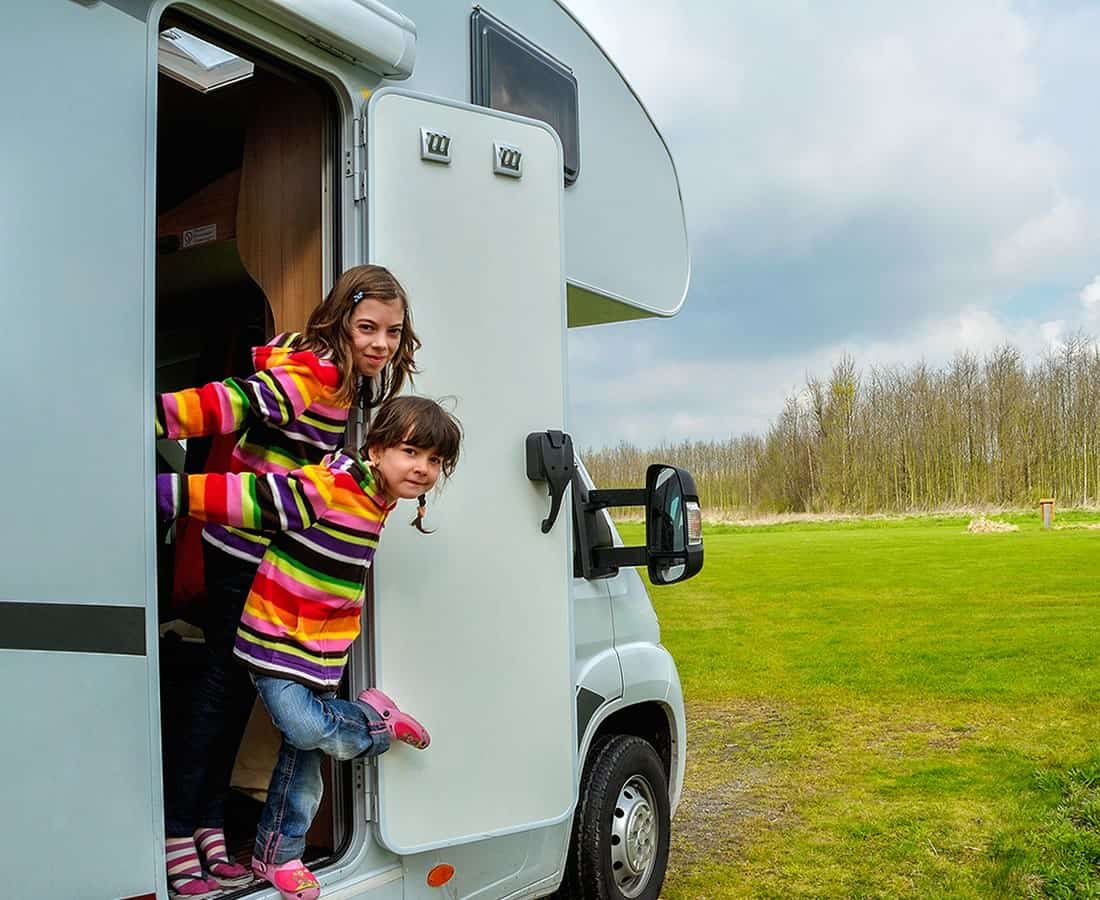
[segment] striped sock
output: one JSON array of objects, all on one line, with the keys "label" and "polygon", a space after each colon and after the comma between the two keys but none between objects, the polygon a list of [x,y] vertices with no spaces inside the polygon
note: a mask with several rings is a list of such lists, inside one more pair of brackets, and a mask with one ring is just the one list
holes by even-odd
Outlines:
[{"label": "striped sock", "polygon": [[194,839],[206,863],[206,868],[221,885],[234,886],[249,882],[252,877],[249,869],[231,860],[227,851],[224,834],[221,828],[201,827],[194,834]]},{"label": "striped sock", "polygon": [[165,845],[166,849],[167,874],[170,882],[174,879],[203,878],[203,872],[195,844],[193,839],[189,837],[166,837]]},{"label": "striped sock", "polygon": [[222,861],[228,860],[225,838],[222,829],[204,827],[196,830],[194,834],[194,840],[205,859],[209,862],[217,860]]}]

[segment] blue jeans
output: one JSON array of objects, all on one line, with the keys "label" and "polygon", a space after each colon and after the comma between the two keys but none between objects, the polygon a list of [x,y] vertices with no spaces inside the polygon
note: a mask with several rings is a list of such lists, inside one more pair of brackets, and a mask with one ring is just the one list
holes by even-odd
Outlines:
[{"label": "blue jeans", "polygon": [[296,682],[257,674],[254,679],[257,690],[283,739],[268,791],[267,800],[257,826],[254,856],[265,863],[279,864],[301,857],[305,849],[305,836],[315,816],[323,794],[321,767],[324,755],[341,760],[382,753],[389,748],[389,739],[382,717],[366,704],[339,699],[332,693],[318,694]]},{"label": "blue jeans", "polygon": [[235,637],[245,600],[256,573],[256,564],[237,559],[203,542],[203,556],[208,598],[202,613],[206,657],[192,688],[191,703],[168,752],[165,779],[165,826],[167,837],[190,837],[198,827],[223,827],[225,803],[235,759],[256,693],[247,671],[232,655]]}]

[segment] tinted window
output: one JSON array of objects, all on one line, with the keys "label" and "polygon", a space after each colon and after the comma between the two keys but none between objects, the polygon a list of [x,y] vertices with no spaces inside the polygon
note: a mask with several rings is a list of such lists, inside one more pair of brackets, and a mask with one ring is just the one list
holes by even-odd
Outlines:
[{"label": "tinted window", "polygon": [[577,84],[572,72],[564,65],[481,10],[475,10],[472,16],[473,103],[547,122],[556,130],[563,144],[565,182],[572,183],[579,175],[579,142]]}]

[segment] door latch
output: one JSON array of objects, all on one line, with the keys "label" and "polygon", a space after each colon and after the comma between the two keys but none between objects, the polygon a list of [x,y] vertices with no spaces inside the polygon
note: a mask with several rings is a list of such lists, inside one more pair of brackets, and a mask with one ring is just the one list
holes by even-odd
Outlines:
[{"label": "door latch", "polygon": [[572,440],[570,435],[559,430],[530,433],[526,439],[526,476],[533,481],[544,481],[548,483],[551,503],[548,517],[541,522],[541,533],[548,533],[553,526],[560,511],[565,490],[571,482],[575,468]]}]

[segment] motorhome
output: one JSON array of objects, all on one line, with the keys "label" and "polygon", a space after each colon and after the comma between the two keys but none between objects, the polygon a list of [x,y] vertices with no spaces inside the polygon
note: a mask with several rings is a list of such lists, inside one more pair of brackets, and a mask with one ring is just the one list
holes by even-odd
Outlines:
[{"label": "motorhome", "polygon": [[[200,642],[174,598],[176,544],[155,523],[154,474],[192,466],[202,444],[154,441],[154,394],[248,372],[248,348],[281,331],[298,330],[342,269],[374,260],[391,268],[407,288],[421,339],[416,392],[451,397],[467,437],[459,470],[431,505],[432,536],[392,525],[383,537],[346,686],[350,696],[373,683],[399,696],[433,731],[430,750],[330,765],[307,856],[328,898],[542,897],[656,898],[684,773],[685,725],[680,683],[638,568],[659,584],[690,578],[703,561],[698,501],[688,472],[655,465],[643,488],[599,491],[575,456],[567,411],[567,329],[677,313],[686,296],[690,259],[677,173],[665,142],[624,76],[563,2],[498,0],[484,7],[453,0],[17,0],[7,6],[0,48],[6,115],[0,147],[0,295],[8,341],[0,365],[6,387],[0,478],[4,525],[0,567],[1,857],[12,897],[165,898],[162,739]],[[231,834],[246,861],[259,790],[239,758]],[[624,548],[606,509],[626,504],[645,510],[646,545]],[[254,713],[250,739],[263,759],[264,716]],[[260,881],[231,896],[275,897]]]}]

